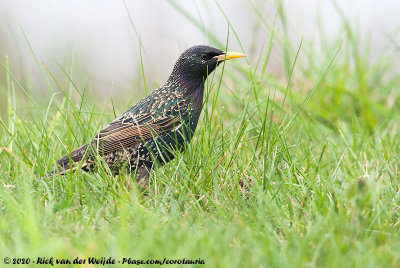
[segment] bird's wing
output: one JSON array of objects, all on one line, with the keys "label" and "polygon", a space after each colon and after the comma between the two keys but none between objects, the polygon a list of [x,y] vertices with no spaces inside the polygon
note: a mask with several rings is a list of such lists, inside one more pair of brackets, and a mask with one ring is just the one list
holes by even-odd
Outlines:
[{"label": "bird's wing", "polygon": [[80,161],[86,153],[91,154],[98,152],[101,156],[124,148],[127,148],[135,144],[171,131],[179,127],[182,121],[180,111],[184,110],[187,105],[183,99],[177,99],[174,104],[158,115],[150,112],[138,114],[134,114],[127,112],[114,120],[97,134],[91,142],[73,151],[70,155],[66,155],[57,162],[60,166],[69,163],[70,159],[74,162]]},{"label": "bird's wing", "polygon": [[[157,118],[152,118],[142,125],[133,116],[133,119],[121,118],[117,118],[120,120],[115,120],[97,134],[92,142],[92,146],[94,146],[101,155],[109,153],[116,150],[129,147],[138,142],[141,142],[150,138],[159,136],[161,134],[169,132],[180,125],[181,121],[179,117],[172,114],[166,113]],[[151,117],[151,115],[143,115],[147,116]]]}]

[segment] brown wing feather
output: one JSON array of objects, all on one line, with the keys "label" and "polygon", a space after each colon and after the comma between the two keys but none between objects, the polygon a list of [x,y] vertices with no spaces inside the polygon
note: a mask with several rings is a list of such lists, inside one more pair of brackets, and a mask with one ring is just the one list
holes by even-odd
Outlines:
[{"label": "brown wing feather", "polygon": [[[114,151],[129,147],[135,144],[167,132],[179,126],[180,122],[179,117],[174,116],[164,113],[163,115],[157,118],[152,118],[152,114],[144,114],[134,117],[128,114],[124,114],[117,118],[108,125],[95,136],[91,143],[84,145],[57,161],[58,165],[63,166],[69,164],[70,159],[74,162],[78,162],[82,160],[86,153],[93,154],[93,150],[97,152],[101,155],[105,155]],[[180,103],[178,107],[182,107],[184,103]],[[140,123],[147,119],[147,123]],[[176,107],[173,107],[168,110],[171,110]]]},{"label": "brown wing feather", "polygon": [[91,144],[101,154],[106,154],[116,150],[129,147],[138,142],[152,138],[169,131],[176,127],[180,122],[179,118],[171,116],[163,116],[154,121],[141,125],[129,123],[124,123],[120,121],[114,122],[98,133],[95,137]]}]

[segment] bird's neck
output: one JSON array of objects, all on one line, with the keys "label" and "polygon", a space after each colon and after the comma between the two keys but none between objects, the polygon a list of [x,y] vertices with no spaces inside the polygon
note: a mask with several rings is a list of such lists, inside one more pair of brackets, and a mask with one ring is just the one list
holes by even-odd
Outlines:
[{"label": "bird's neck", "polygon": [[190,141],[190,138],[193,134],[195,130],[201,113],[203,101],[204,89],[204,85],[203,81],[199,82],[194,82],[194,80],[189,79],[186,77],[172,74],[168,80],[168,87],[178,91],[181,96],[187,101],[188,107],[189,113],[188,113],[190,125],[191,134],[188,136]]},{"label": "bird's neck", "polygon": [[199,80],[200,79],[194,79],[186,75],[178,74],[174,74],[173,72],[167,82],[167,83],[171,89],[172,88],[178,90],[184,97],[186,99],[190,102],[202,103],[204,90],[204,84],[203,79]]},{"label": "bird's neck", "polygon": [[188,98],[192,101],[190,102],[194,104],[200,105],[200,109],[203,101],[204,89],[204,84],[199,85],[197,88],[186,93]]},{"label": "bird's neck", "polygon": [[168,80],[169,83],[177,87],[178,87],[183,91],[188,94],[193,93],[198,89],[202,87],[204,87],[204,78],[187,72],[185,72],[181,70],[175,66],[175,67]]}]

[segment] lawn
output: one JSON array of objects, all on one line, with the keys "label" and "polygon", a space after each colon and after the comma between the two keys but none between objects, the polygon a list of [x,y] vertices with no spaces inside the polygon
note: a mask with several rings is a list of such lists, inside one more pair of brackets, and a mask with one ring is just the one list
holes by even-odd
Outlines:
[{"label": "lawn", "polygon": [[[261,51],[245,51],[254,61],[239,60],[227,62],[208,78],[202,115],[192,143],[170,163],[151,172],[150,189],[143,191],[135,182],[135,175],[125,172],[113,177],[104,168],[92,173],[81,172],[40,180],[42,176],[54,168],[57,159],[89,140],[105,125],[145,95],[143,81],[117,96],[102,102],[93,88],[75,82],[73,64],[54,70],[37,62],[48,90],[43,98],[28,82],[16,79],[7,58],[0,59],[4,80],[0,89],[6,105],[1,108],[0,135],[0,265],[6,258],[29,258],[30,265],[40,257],[44,262],[52,258],[62,260],[97,258],[138,261],[143,260],[199,260],[201,267],[400,267],[400,201],[398,165],[400,161],[400,108],[400,74],[394,54],[400,51],[393,44],[377,56],[371,57],[368,40],[359,34],[351,22],[344,19],[341,35],[324,41],[321,47],[307,40],[292,45],[285,32],[283,11],[278,12],[277,19],[283,21],[283,26],[264,20],[261,11],[253,7],[260,27],[270,32],[270,37]],[[268,70],[271,50],[276,47],[282,47],[282,66],[286,77],[278,77]],[[224,38],[218,38],[203,29],[211,45],[223,48],[229,46]],[[179,11],[201,29],[202,24],[175,4]],[[240,44],[234,26],[230,25],[229,34]],[[61,70],[64,78],[59,79],[53,73]],[[126,94],[133,90],[140,92],[127,98]]]}]

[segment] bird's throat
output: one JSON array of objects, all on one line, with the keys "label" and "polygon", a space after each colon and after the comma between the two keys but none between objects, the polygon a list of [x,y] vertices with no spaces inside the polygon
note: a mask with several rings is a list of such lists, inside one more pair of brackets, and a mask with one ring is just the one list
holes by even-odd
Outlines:
[{"label": "bird's throat", "polygon": [[197,89],[196,88],[192,94],[192,101],[196,103],[200,103],[198,104],[202,105],[203,99],[204,89],[204,85],[199,86]]}]

